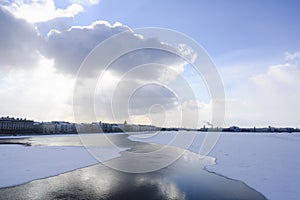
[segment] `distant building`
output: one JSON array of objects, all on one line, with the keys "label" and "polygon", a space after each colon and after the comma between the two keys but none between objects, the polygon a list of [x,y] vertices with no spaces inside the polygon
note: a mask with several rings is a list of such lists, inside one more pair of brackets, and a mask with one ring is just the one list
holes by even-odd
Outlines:
[{"label": "distant building", "polygon": [[58,133],[76,133],[76,128],[74,123],[65,122],[63,121],[53,121],[50,123],[55,124],[55,132]]},{"label": "distant building", "polygon": [[65,122],[61,121],[54,121],[50,122],[35,122],[34,125],[34,131],[35,133],[46,134],[61,134],[76,133],[76,128],[74,123]]},{"label": "distant building", "polygon": [[127,121],[124,121],[124,123],[111,123],[113,124],[108,123],[104,123],[100,121],[99,124],[99,125],[101,128],[101,132],[134,132],[151,131],[156,131],[161,129],[154,126],[150,125],[142,125],[128,124]]},{"label": "distant building", "polygon": [[0,120],[0,134],[14,134],[29,133],[33,133],[33,120],[28,120],[20,118],[13,118],[6,116],[8,117],[1,117]]},{"label": "distant building", "polygon": [[239,127],[235,126],[231,126],[230,128],[229,126],[229,131],[232,132],[240,132],[241,130]]},{"label": "distant building", "polygon": [[101,132],[112,132],[112,124],[108,123],[104,123],[100,121],[99,123],[100,129],[101,127]]},{"label": "distant building", "polygon": [[122,124],[112,124],[112,132],[123,132],[124,129],[124,125]]},{"label": "distant building", "polygon": [[57,129],[57,128],[56,124],[49,122],[44,122],[46,123],[41,123],[42,129],[42,133],[47,134],[53,134],[58,132]]}]

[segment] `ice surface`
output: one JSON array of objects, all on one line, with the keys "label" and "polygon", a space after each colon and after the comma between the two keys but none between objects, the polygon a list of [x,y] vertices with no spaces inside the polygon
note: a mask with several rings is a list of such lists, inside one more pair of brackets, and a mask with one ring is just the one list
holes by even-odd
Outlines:
[{"label": "ice surface", "polygon": [[[269,199],[284,199],[295,200],[300,198],[300,158],[299,154],[300,150],[300,134],[280,133],[222,133],[218,142],[209,155],[217,159],[217,164],[205,167],[207,170],[221,174],[227,177],[242,181],[263,194]],[[136,141],[148,142],[162,144],[168,144],[180,147],[184,146],[178,141],[169,143],[171,139],[176,137],[185,138],[190,138],[193,133],[185,132],[164,132],[161,134],[149,137],[145,134],[141,136],[130,136],[129,138]],[[192,151],[198,153],[204,137],[206,133],[198,133],[193,143],[187,148]],[[182,143],[186,143],[184,138]]]},{"label": "ice surface", "polygon": [[[60,141],[63,136],[46,136],[45,140],[54,142],[52,146],[40,146],[4,145],[0,145],[0,187],[6,187],[25,183],[37,179],[53,176],[87,166],[99,163],[86,149],[85,147],[78,145],[78,137],[76,140],[76,136],[71,136],[68,139],[73,146],[62,146],[63,142],[58,143],[57,141]],[[120,156],[120,152],[127,149],[115,148],[104,146],[106,147],[96,147],[98,152],[102,152],[101,161],[103,162]],[[35,139],[34,142],[39,141]]]}]

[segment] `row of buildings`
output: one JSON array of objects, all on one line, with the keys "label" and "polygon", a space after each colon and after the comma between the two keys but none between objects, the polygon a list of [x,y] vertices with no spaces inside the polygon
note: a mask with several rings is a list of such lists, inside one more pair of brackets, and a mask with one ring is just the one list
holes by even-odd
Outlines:
[{"label": "row of buildings", "polygon": [[76,124],[76,129],[78,132],[79,133],[90,133],[103,132],[107,133],[112,132],[133,132],[152,131],[156,131],[161,129],[157,127],[150,125],[143,125],[127,124],[126,120],[124,123],[106,123],[99,121],[101,122],[86,123]]},{"label": "row of buildings", "polygon": [[279,133],[282,132],[287,132],[291,133],[294,132],[300,132],[300,129],[296,128],[287,127],[283,127],[277,128],[279,127],[273,127],[271,126],[259,128],[255,127],[251,128],[241,128],[237,126],[232,126],[228,128],[223,128],[222,131],[225,132],[259,132],[261,133],[266,132],[271,133],[275,132]]},{"label": "row of buildings", "polygon": [[20,118],[16,118],[7,116],[8,117],[1,117],[0,120],[0,134],[31,134],[38,133],[42,134],[67,133],[76,133],[76,127],[74,123],[64,122],[55,121],[51,122],[35,122],[32,120],[27,120],[25,117],[24,119]]},{"label": "row of buildings", "polygon": [[234,132],[300,132],[300,129],[296,128],[278,128],[269,126],[265,128],[241,128],[236,126],[232,126],[228,128],[208,128],[204,127],[200,129],[176,128],[161,128],[150,125],[143,125],[127,124],[127,122],[121,123],[106,123],[102,122],[84,123],[71,123],[62,121],[42,122],[35,122],[32,120],[27,120],[27,119],[8,117],[0,117],[0,134],[12,135],[29,134],[64,134],[87,133],[96,133],[103,132],[107,133],[114,132],[132,132],[155,131],[200,131],[204,132],[211,131]]},{"label": "row of buildings", "polygon": [[32,132],[34,128],[34,124],[33,120],[30,120],[19,118],[1,117],[0,120],[0,134],[11,134],[28,133],[32,133]]},{"label": "row of buildings", "polygon": [[9,135],[13,134],[17,135],[22,134],[65,134],[84,133],[88,133],[107,132],[105,133],[114,132],[134,132],[149,131],[153,131],[160,130],[160,128],[154,126],[148,125],[143,125],[127,124],[126,120],[123,124],[97,122],[89,123],[71,123],[62,121],[42,122],[34,122],[33,120],[29,120],[20,118],[15,118],[7,116],[8,117],[0,117],[0,134],[9,134]]}]

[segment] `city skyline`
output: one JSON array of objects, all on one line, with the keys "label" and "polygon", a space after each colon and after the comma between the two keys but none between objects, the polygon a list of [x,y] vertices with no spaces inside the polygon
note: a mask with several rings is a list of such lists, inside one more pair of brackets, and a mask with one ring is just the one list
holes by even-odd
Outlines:
[{"label": "city skyline", "polygon": [[[245,3],[221,2],[191,1],[187,3],[166,1],[162,2],[145,0],[124,2],[115,0],[111,1],[104,0],[64,1],[47,0],[43,1],[5,1],[0,3],[1,45],[0,65],[1,115],[22,116],[44,121],[57,120],[75,122],[73,102],[74,87],[79,66],[94,47],[109,37],[125,30],[133,31],[132,36],[136,36],[134,28],[157,27],[171,29],[186,35],[202,45],[215,64],[224,86],[226,109],[224,126],[237,125],[243,127],[262,126],[299,127],[300,123],[298,119],[300,95],[299,96],[300,53],[298,36],[300,32],[298,7],[300,2],[291,1],[283,2],[263,1],[253,1]],[[118,70],[106,72],[104,82],[106,86],[95,91],[95,119],[111,122],[117,119],[110,112],[112,103],[120,113],[117,120],[135,123],[172,127],[186,127],[199,126],[211,121],[213,105],[209,90],[204,80],[192,70],[192,66],[166,53],[146,51],[139,54],[144,56],[133,56],[134,60],[120,59],[113,67]],[[124,102],[118,102],[125,94],[133,88],[133,83],[159,80],[176,86],[180,90],[180,77],[188,80],[196,98],[179,94],[180,99],[165,87],[149,86],[134,94],[127,114],[121,113]],[[166,69],[150,66],[147,74],[138,71],[131,77],[131,81],[120,81],[118,76],[122,69],[118,66],[129,69],[132,64],[141,61],[134,58],[145,58],[142,62],[149,62],[147,55],[154,61],[169,65]],[[163,37],[151,41],[140,36],[123,41],[129,45],[140,42],[164,43]],[[112,90],[120,84],[116,97],[112,98]],[[179,117],[179,110],[187,116],[183,122]],[[194,55],[192,49],[189,53],[192,61]],[[197,125],[190,121],[198,117]],[[118,48],[118,45],[110,48]]]},{"label": "city skyline", "polygon": [[[181,126],[173,127],[160,127],[150,124],[135,124],[133,123],[129,124],[126,120],[123,122],[116,122],[118,121],[112,122],[102,121],[80,122],[74,123],[76,122],[62,121],[57,120],[45,121],[38,121],[31,119],[17,117],[5,116],[7,117],[0,116],[0,121],[9,121],[18,123],[21,122],[28,122],[33,124],[31,125],[49,125],[53,124],[68,125],[73,126],[71,133],[77,132],[74,130],[80,127],[75,128],[75,126],[81,125],[92,125],[92,126],[96,125],[102,128],[101,129],[100,132],[106,132],[103,127],[108,125],[111,126],[116,126],[115,128],[119,130],[120,129],[126,132],[125,127],[126,125],[136,127],[140,126],[141,127],[148,127],[155,128],[152,130],[160,130],[165,129],[165,131],[172,130],[179,130],[196,131],[194,130],[202,131],[206,131],[210,130],[226,132],[299,132],[300,130],[298,127],[277,127],[270,125],[264,127],[262,126],[242,127],[233,124],[227,127],[223,126],[224,127],[219,127],[215,126],[209,122],[204,123],[203,125],[195,128],[193,127],[185,127]],[[22,131],[22,127],[15,126],[14,124],[14,128],[19,128],[18,131]],[[0,131],[2,127],[3,128],[0,123]],[[15,132],[18,134],[22,133],[22,132]],[[8,130],[13,131],[17,129],[15,129]],[[92,132],[99,131],[98,129]],[[117,127],[122,126],[123,128]],[[110,132],[115,132],[111,130]],[[45,133],[49,133],[49,131]]]}]

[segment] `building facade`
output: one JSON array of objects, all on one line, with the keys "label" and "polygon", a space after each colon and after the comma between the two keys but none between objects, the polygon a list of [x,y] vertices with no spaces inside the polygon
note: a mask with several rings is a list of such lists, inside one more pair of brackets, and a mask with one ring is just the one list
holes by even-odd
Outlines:
[{"label": "building facade", "polygon": [[76,128],[74,123],[65,122],[61,121],[53,121],[51,122],[38,122],[34,123],[34,132],[40,134],[68,134],[77,133]]},{"label": "building facade", "polygon": [[33,133],[33,120],[28,120],[20,118],[2,117],[0,119],[0,134],[14,134],[29,133]]}]

